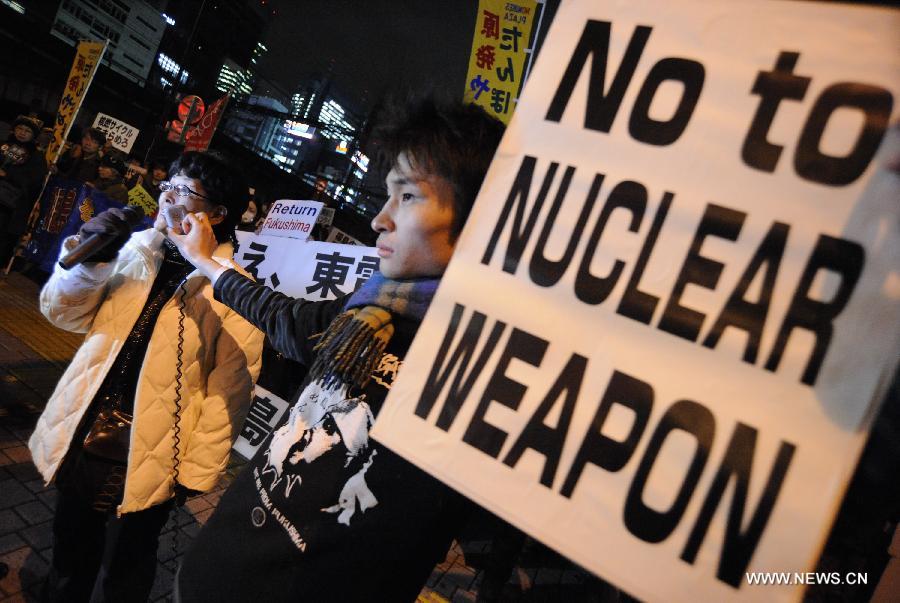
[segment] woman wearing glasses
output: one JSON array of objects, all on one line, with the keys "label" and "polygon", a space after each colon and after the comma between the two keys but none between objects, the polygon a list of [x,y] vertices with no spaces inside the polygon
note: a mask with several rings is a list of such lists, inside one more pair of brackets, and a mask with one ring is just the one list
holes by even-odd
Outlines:
[{"label": "woman wearing glasses", "polygon": [[[179,493],[211,490],[225,469],[231,447],[251,398],[252,383],[258,373],[263,335],[233,311],[214,300],[209,281],[189,264],[169,241],[166,214],[205,212],[218,241],[217,261],[238,269],[231,260],[233,228],[247,205],[247,186],[234,167],[213,153],[186,153],[172,164],[169,181],[160,183],[160,214],[153,228],[131,234],[121,210],[107,210],[83,225],[79,237],[102,232],[113,241],[70,272],[58,267],[40,294],[43,314],[58,327],[86,334],[85,340],[53,393],[29,443],[34,462],[46,481],[57,483],[53,562],[43,597],[51,601],[146,601],[153,583],[159,534]],[[64,243],[63,256],[79,242],[73,237]]]}]

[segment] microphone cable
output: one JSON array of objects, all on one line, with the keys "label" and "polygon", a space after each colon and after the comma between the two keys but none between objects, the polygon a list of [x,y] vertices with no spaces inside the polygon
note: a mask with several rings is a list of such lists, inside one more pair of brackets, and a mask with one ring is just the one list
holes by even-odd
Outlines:
[{"label": "microphone cable", "polygon": [[171,511],[170,520],[173,525],[172,531],[173,535],[171,547],[174,561],[177,569],[178,545],[178,510],[183,504],[179,504],[177,491],[180,461],[179,456],[179,449],[181,441],[180,434],[182,388],[184,341],[185,301],[187,276],[179,285],[179,314],[177,334],[177,352],[175,382],[173,442],[173,493],[174,503]]}]

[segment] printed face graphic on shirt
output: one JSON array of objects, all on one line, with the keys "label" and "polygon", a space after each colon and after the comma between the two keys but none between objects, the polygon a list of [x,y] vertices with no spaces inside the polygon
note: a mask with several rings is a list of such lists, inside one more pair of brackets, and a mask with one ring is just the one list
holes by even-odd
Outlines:
[{"label": "printed face graphic on shirt", "polygon": [[278,509],[282,515],[295,522],[319,513],[335,514],[337,523],[348,525],[357,511],[363,512],[379,503],[365,482],[365,474],[371,465],[377,452],[369,447],[368,432],[375,419],[369,407],[361,398],[346,398],[344,388],[324,389],[314,383],[307,387],[296,404],[291,408],[287,422],[274,432],[266,456],[266,463],[262,474],[270,479],[264,481],[274,504],[285,501],[284,508]]}]

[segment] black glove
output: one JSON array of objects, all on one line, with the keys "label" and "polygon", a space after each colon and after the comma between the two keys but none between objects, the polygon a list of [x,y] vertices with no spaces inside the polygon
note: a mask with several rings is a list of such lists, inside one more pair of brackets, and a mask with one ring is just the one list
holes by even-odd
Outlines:
[{"label": "black glove", "polygon": [[130,236],[132,229],[127,220],[124,212],[118,208],[110,208],[94,217],[83,225],[78,232],[79,238],[83,241],[92,234],[102,235],[114,237],[109,243],[90,257],[89,262],[108,262],[113,260]]}]

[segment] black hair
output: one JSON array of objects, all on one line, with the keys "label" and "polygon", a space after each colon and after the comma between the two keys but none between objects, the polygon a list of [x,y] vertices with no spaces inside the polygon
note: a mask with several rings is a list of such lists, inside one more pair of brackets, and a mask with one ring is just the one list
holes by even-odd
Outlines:
[{"label": "black hair", "polygon": [[199,180],[213,204],[225,206],[227,213],[223,221],[212,227],[218,242],[225,242],[232,237],[234,230],[247,206],[249,199],[248,186],[242,173],[233,162],[217,151],[206,152],[187,152],[179,156],[171,165],[168,172],[170,178],[176,175],[181,175]]},{"label": "black hair", "polygon": [[106,143],[107,139],[106,134],[102,131],[96,128],[91,127],[85,130],[82,137],[87,136],[94,140],[98,145],[102,147]]},{"label": "black hair", "polygon": [[452,187],[454,216],[451,234],[453,239],[459,234],[467,219],[488,168],[505,129],[503,123],[488,114],[480,106],[446,101],[429,96],[410,99],[402,103],[389,103],[374,136],[381,146],[382,159],[395,168],[400,154],[404,152],[413,169],[423,176],[439,176]]}]

